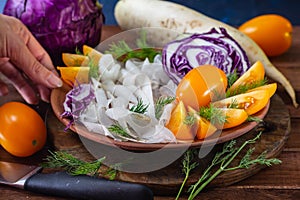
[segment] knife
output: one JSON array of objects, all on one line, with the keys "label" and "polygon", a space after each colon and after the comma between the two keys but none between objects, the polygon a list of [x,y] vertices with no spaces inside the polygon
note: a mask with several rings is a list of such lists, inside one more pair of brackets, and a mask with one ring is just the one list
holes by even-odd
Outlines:
[{"label": "knife", "polygon": [[147,200],[153,200],[153,193],[147,186],[135,183],[131,183],[119,181],[112,181],[100,178],[83,175],[74,176],[70,175],[65,172],[45,173],[39,173],[42,171],[42,167],[31,165],[27,165],[16,163],[0,161],[0,183],[33,192],[47,195],[73,198],[78,199],[118,200],[128,199]]}]

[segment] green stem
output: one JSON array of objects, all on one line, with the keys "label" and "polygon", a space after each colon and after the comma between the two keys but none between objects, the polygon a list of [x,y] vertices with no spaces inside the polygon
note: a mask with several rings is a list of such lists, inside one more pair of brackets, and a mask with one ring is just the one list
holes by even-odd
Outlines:
[{"label": "green stem", "polygon": [[260,133],[253,139],[247,141],[243,143],[243,144],[234,154],[228,161],[224,163],[225,160],[222,162],[220,168],[206,181],[196,190],[196,193],[194,190],[196,188],[193,188],[193,191],[190,194],[188,200],[191,200],[195,198],[210,182],[221,173],[226,170],[226,168],[235,158],[246,145],[253,143],[260,137],[261,133]]},{"label": "green stem", "polygon": [[190,173],[188,172],[187,172],[185,177],[183,183],[182,183],[178,193],[175,199],[176,200],[178,200],[181,194],[185,184],[188,178]]},{"label": "green stem", "polygon": [[194,193],[196,188],[198,187],[200,183],[202,183],[207,176],[207,175],[211,169],[214,165],[209,166],[207,169],[206,169],[201,177],[193,187],[193,188],[190,194],[193,194]]}]

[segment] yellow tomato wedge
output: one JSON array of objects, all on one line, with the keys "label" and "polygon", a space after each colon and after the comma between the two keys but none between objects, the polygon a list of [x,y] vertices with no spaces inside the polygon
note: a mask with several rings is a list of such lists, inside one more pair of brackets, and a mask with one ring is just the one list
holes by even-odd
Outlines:
[{"label": "yellow tomato wedge", "polygon": [[225,91],[227,87],[227,78],[225,72],[215,66],[209,65],[202,65],[191,70],[184,76],[178,85],[176,91],[176,97],[182,101],[183,101],[186,106],[190,106],[197,110],[199,107],[208,105],[211,101],[217,97],[225,95]]},{"label": "yellow tomato wedge", "polygon": [[170,129],[177,139],[182,140],[194,140],[195,135],[193,134],[191,130],[191,126],[188,125],[184,123],[185,118],[186,120],[187,114],[186,109],[182,101],[179,101],[179,102],[173,110],[171,114],[171,117],[169,121],[166,126],[169,129],[169,131]]},{"label": "yellow tomato wedge", "polygon": [[77,84],[80,83],[88,83],[89,79],[89,70],[90,68],[86,66],[81,66],[83,67],[57,67],[57,68],[60,72],[62,80],[72,87]]},{"label": "yellow tomato wedge", "polygon": [[243,123],[247,120],[248,116],[247,112],[243,109],[225,108],[220,108],[220,110],[226,118],[226,122],[223,124],[216,125],[218,129],[223,129],[232,128],[242,124]]},{"label": "yellow tomato wedge", "polygon": [[266,90],[257,90],[253,91],[237,95],[218,101],[212,103],[213,106],[226,108],[231,107],[234,103],[234,108],[244,109],[248,114],[249,115],[251,115],[259,111],[266,106],[270,98],[269,97],[269,92]]},{"label": "yellow tomato wedge", "polygon": [[195,124],[193,125],[193,129],[196,133],[196,137],[200,140],[210,136],[217,131],[217,128],[207,120],[204,118],[200,117],[194,109],[190,107],[188,107],[188,109],[189,113],[193,114],[193,115],[195,118]]},{"label": "yellow tomato wedge", "polygon": [[65,65],[69,67],[80,66],[87,66],[89,62],[89,60],[88,56],[77,54],[66,53],[62,53],[62,59]]},{"label": "yellow tomato wedge", "polygon": [[84,55],[89,57],[89,58],[92,62],[92,64],[98,66],[99,61],[101,58],[103,54],[91,47],[86,45],[83,45],[83,53]]},{"label": "yellow tomato wedge", "polygon": [[264,90],[268,92],[269,94],[269,98],[270,98],[275,94],[277,87],[277,83],[273,83],[265,85],[255,88],[254,88],[246,92],[250,92],[260,90]]},{"label": "yellow tomato wedge", "polygon": [[262,63],[259,61],[257,61],[240,77],[236,80],[228,90],[228,92],[231,92],[237,89],[239,86],[244,85],[250,84],[264,79],[265,73],[264,67]]}]

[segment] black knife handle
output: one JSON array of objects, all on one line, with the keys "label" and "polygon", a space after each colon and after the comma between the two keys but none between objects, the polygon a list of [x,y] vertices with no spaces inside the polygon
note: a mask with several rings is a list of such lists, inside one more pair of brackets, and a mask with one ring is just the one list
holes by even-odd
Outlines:
[{"label": "black knife handle", "polygon": [[27,179],[24,186],[25,190],[48,195],[66,197],[71,197],[77,199],[86,199],[109,200],[153,200],[153,194],[151,190],[146,186],[140,184],[130,183],[118,181],[112,181],[100,178],[92,177],[83,175],[75,176],[70,175],[65,172],[55,172],[57,173],[46,174],[38,173]]}]

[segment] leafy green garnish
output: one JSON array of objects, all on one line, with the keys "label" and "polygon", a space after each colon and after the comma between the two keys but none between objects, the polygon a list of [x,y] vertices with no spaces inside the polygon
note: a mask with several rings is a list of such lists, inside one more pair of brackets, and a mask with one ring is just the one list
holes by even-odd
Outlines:
[{"label": "leafy green garnish", "polygon": [[265,85],[269,82],[268,81],[265,77],[265,79],[257,81],[252,82],[250,83],[239,85],[238,87],[233,90],[227,90],[226,93],[226,97],[229,97],[240,94],[247,92],[249,90]]},{"label": "leafy green garnish", "polygon": [[194,149],[190,149],[188,150],[187,150],[182,161],[182,166],[183,166],[182,170],[185,175],[185,177],[183,183],[182,183],[178,193],[176,197],[176,200],[179,199],[180,196],[182,192],[184,186],[186,182],[187,181],[191,171],[198,166],[198,164],[197,162],[193,162],[195,156],[196,150]]},{"label": "leafy green garnish", "polygon": [[223,124],[227,122],[227,116],[220,109],[215,107],[211,104],[207,107],[201,107],[199,111],[199,115],[209,121],[214,125],[221,124]]},{"label": "leafy green garnish", "polygon": [[89,77],[96,78],[100,77],[99,76],[99,72],[98,68],[100,68],[95,64],[94,63],[94,62],[90,60],[89,63],[89,69],[90,67],[89,72]]},{"label": "leafy green garnish", "polygon": [[111,54],[116,58],[118,58],[128,53],[129,52],[133,51],[128,45],[125,41],[122,40],[120,41],[116,44],[117,43],[113,43],[110,45],[110,49],[105,51],[106,54]]},{"label": "leafy green garnish", "polygon": [[108,130],[118,135],[128,138],[133,138],[122,126],[116,123],[117,124],[114,124],[109,127],[108,126]]},{"label": "leafy green garnish", "polygon": [[183,122],[185,124],[189,126],[191,126],[195,124],[196,120],[195,115],[192,113],[188,113],[188,114],[185,118]]},{"label": "leafy green garnish", "polygon": [[136,43],[137,49],[133,49],[123,40],[122,40],[117,43],[112,43],[109,50],[105,51],[105,53],[110,54],[111,54],[117,59],[122,62],[124,62],[130,59],[135,58],[142,60],[144,60],[148,58],[150,62],[153,62],[156,55],[161,54],[161,50],[151,47],[147,44],[147,34],[145,31],[141,31],[140,36],[140,38],[137,38]]},{"label": "leafy green garnish", "polygon": [[50,168],[61,168],[65,170],[72,175],[89,175],[94,176],[98,174],[98,171],[101,166],[103,161],[104,161],[105,157],[104,157],[92,162],[86,162],[79,159],[66,152],[60,151],[56,151],[58,152],[50,152],[50,155],[46,157],[45,162],[41,164],[43,166],[41,167]]},{"label": "leafy green garnish", "polygon": [[131,107],[130,110],[130,111],[142,114],[144,114],[147,110],[149,106],[149,104],[147,105],[144,104],[141,98],[138,98],[138,102],[137,105]]},{"label": "leafy green garnish", "polygon": [[258,117],[254,116],[248,116],[247,121],[250,122],[256,122],[259,123],[264,121]]},{"label": "leafy green garnish", "polygon": [[[237,166],[229,167],[232,162],[236,157],[246,146],[250,144],[254,144],[261,136],[262,132],[260,132],[257,136],[252,139],[246,141],[239,147],[235,147],[237,141],[232,140],[224,144],[222,151],[216,153],[210,165],[204,171],[201,176],[195,184],[190,187],[188,200],[192,200],[213,180],[221,173],[225,171],[230,171],[238,169],[246,168],[246,169],[250,167],[255,164],[270,166],[274,164],[280,164],[281,160],[274,158],[269,158],[271,159],[266,158],[266,151],[262,153],[256,158],[252,159],[251,157],[254,151],[254,148],[250,148],[246,153]],[[191,165],[194,165],[190,159],[183,160],[190,163],[183,163],[183,171],[189,171]],[[182,188],[186,182],[187,178],[186,176],[183,182],[181,188]],[[177,199],[180,194],[182,189],[178,192]],[[217,167],[217,170],[213,171],[213,167]]]},{"label": "leafy green garnish", "polygon": [[234,72],[227,75],[227,80],[228,84],[227,88],[230,88],[233,84],[239,77],[236,70],[234,70]]},{"label": "leafy green garnish", "polygon": [[175,97],[172,97],[168,96],[166,97],[162,97],[158,98],[156,102],[155,103],[155,115],[156,119],[159,119],[161,117],[163,110],[164,106],[166,106],[168,104],[172,103],[175,99]]}]

